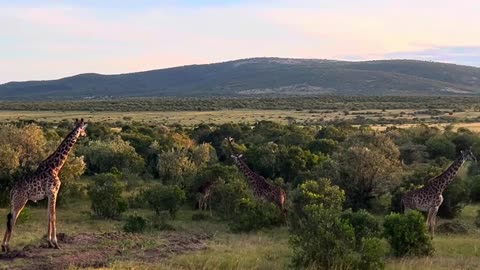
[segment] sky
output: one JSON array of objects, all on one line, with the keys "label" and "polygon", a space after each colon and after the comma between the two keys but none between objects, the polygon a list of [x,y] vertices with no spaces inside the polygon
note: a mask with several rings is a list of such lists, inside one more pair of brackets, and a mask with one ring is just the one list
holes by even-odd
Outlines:
[{"label": "sky", "polygon": [[254,57],[314,58],[358,61],[381,59],[415,59],[453,63],[480,67],[480,0],[259,0],[255,1],[227,0],[166,0],[162,1],[144,0],[129,1],[115,0],[69,0],[20,1],[0,0],[0,82],[55,79],[82,73],[115,74],[193,64],[202,64]]}]

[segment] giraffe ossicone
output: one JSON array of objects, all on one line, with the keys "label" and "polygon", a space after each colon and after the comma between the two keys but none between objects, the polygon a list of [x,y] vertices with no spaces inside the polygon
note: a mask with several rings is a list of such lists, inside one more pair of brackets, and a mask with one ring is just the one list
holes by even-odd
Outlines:
[{"label": "giraffe ossicone", "polygon": [[37,201],[48,197],[48,222],[47,239],[49,247],[60,248],[57,241],[56,232],[56,203],[58,192],[60,188],[61,182],[58,175],[64,164],[68,156],[79,137],[86,137],[86,129],[87,125],[83,119],[76,119],[74,128],[67,136],[53,153],[43,161],[39,165],[33,174],[25,176],[22,180],[18,181],[14,184],[10,193],[11,211],[7,216],[7,227],[2,244],[2,251],[9,252],[9,244],[16,221],[18,217],[28,200]]},{"label": "giraffe ossicone", "polygon": [[428,180],[424,186],[407,192],[402,196],[402,203],[405,212],[410,209],[424,212],[428,212],[427,220],[426,221],[428,228],[432,235],[434,234],[437,213],[440,206],[443,202],[443,198],[442,194],[446,187],[451,183],[461,167],[466,161],[470,160],[476,162],[476,158],[471,150],[464,150],[460,152],[460,156],[456,158],[454,162],[444,171],[439,175]]}]

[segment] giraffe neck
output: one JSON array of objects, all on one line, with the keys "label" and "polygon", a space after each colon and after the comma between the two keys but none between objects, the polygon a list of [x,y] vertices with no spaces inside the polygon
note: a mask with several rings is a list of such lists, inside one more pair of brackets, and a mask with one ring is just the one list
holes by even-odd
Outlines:
[{"label": "giraffe neck", "polygon": [[465,162],[465,160],[463,156],[461,156],[455,160],[450,166],[433,181],[432,181],[431,185],[438,187],[441,192],[452,182],[454,178],[457,174],[459,170]]},{"label": "giraffe neck", "polygon": [[52,169],[57,172],[59,172],[63,166],[70,152],[74,145],[77,141],[80,133],[77,127],[72,132],[71,131],[58,147],[44,162],[47,167]]},{"label": "giraffe neck", "polygon": [[237,156],[236,160],[235,158],[235,163],[240,170],[247,178],[251,184],[256,185],[260,179],[261,180],[263,178],[255,173],[254,171],[250,169],[243,159]]}]

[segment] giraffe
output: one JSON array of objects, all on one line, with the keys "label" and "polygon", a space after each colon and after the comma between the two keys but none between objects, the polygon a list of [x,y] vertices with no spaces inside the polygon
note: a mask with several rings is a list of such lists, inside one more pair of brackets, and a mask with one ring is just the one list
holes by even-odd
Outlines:
[{"label": "giraffe", "polygon": [[434,234],[434,229],[436,221],[436,216],[439,208],[443,201],[443,196],[441,195],[450,182],[451,183],[461,167],[467,160],[477,161],[470,149],[466,151],[462,151],[459,157],[443,172],[439,175],[427,181],[427,183],[422,187],[405,193],[402,198],[402,203],[405,210],[411,209],[426,212],[428,212],[426,223],[433,237]]},{"label": "giraffe", "polygon": [[212,192],[216,184],[216,182],[212,180],[209,180],[203,184],[199,187],[198,191],[200,194],[200,196],[198,200],[198,206],[199,210],[204,211],[206,211],[208,206],[209,208],[211,213],[210,201],[210,197],[211,199]]},{"label": "giraffe", "polygon": [[74,129],[67,136],[55,151],[50,156],[40,163],[38,167],[34,173],[23,178],[22,180],[15,183],[10,193],[11,211],[7,216],[7,227],[2,244],[2,251],[9,252],[9,244],[14,226],[18,217],[28,200],[37,201],[48,197],[48,230],[47,239],[49,247],[59,249],[56,234],[56,201],[61,182],[58,176],[60,171],[64,164],[72,148],[80,136],[86,136],[86,125],[82,118],[81,120],[76,120]]},{"label": "giraffe", "polygon": [[246,177],[249,181],[250,186],[253,190],[255,196],[264,200],[275,203],[280,209],[282,213],[284,220],[286,220],[287,211],[286,206],[286,192],[280,187],[274,185],[270,183],[262,176],[256,173],[248,167],[244,159],[242,154],[237,154],[233,146],[233,137],[226,138],[227,139],[232,152],[231,156],[234,162],[239,169]]}]

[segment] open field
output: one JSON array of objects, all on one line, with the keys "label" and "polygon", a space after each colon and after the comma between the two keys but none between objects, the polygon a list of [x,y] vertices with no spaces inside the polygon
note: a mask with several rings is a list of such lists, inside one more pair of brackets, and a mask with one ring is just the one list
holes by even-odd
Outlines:
[{"label": "open field", "polygon": [[[19,221],[11,244],[14,251],[9,255],[0,255],[0,269],[30,269],[34,266],[38,269],[73,269],[86,267],[108,269],[162,269],[287,269],[291,252],[288,246],[288,234],[285,227],[248,234],[232,234],[225,224],[215,221],[191,221],[192,210],[181,210],[177,219],[171,223],[176,231],[152,231],[142,234],[127,234],[121,232],[121,221],[109,221],[92,219],[89,214],[89,205],[84,202],[77,202],[59,210],[57,222],[62,250],[46,249],[41,238],[46,232],[46,210],[40,207],[29,208],[29,217]],[[473,222],[478,205],[470,205],[465,208],[462,215],[458,220],[468,226],[470,233],[466,235],[437,235],[434,240],[436,251],[434,256],[425,258],[387,259],[386,269],[480,269],[480,232],[474,227]],[[153,213],[143,210],[136,214],[147,216]],[[8,210],[0,209],[0,216],[4,217]],[[0,231],[4,231],[4,222],[1,222]]]},{"label": "open field", "polygon": [[450,123],[454,123],[456,127],[464,126],[474,129],[480,129],[480,111],[469,111],[455,112],[446,109],[435,111],[436,116],[429,114],[423,110],[404,110],[400,109],[384,110],[362,110],[354,111],[312,110],[239,110],[199,111],[175,111],[161,112],[157,111],[119,112],[114,111],[106,112],[68,111],[0,111],[0,121],[5,122],[24,120],[28,121],[33,120],[37,121],[56,122],[78,118],[84,118],[89,121],[100,122],[114,122],[119,121],[123,122],[136,121],[145,123],[170,125],[177,124],[188,127],[202,123],[213,124],[220,124],[238,122],[253,123],[264,120],[278,122],[284,124],[292,122],[311,125],[322,124],[333,121],[347,121],[352,124],[371,124],[378,129],[385,129],[388,125],[403,126],[407,127],[419,123],[434,124],[444,126]]}]

